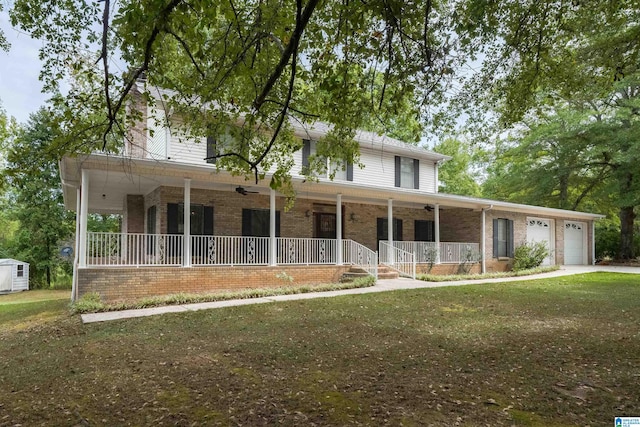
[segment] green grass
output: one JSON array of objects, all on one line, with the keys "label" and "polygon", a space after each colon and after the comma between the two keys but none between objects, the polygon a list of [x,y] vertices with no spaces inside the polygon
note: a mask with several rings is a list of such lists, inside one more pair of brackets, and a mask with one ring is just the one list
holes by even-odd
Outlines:
[{"label": "green grass", "polygon": [[[254,305],[167,315],[82,326],[78,316],[69,316],[66,300],[52,300],[44,309],[52,313],[43,320],[14,318],[0,328],[0,425],[34,425],[396,425],[531,426],[610,425],[615,415],[640,415],[640,369],[636,360],[640,351],[640,275],[595,273],[529,281],[399,291]],[[17,304],[36,307],[43,301]],[[12,304],[0,305],[0,315]]]},{"label": "green grass", "polygon": [[498,272],[479,274],[443,275],[420,274],[415,277],[419,280],[433,282],[440,282],[466,280],[476,280],[497,278],[518,277],[533,275],[548,272],[557,271],[560,267],[556,265],[551,266],[537,267],[536,268],[517,271]]}]

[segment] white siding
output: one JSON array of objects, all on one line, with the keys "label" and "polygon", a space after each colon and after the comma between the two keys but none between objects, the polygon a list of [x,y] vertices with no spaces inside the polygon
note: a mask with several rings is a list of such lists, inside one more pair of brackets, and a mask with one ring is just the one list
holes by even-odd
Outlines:
[{"label": "white siding", "polygon": [[165,114],[163,109],[154,109],[149,107],[147,112],[148,116],[147,131],[147,150],[146,157],[157,159],[167,159],[167,140],[168,130],[165,121]]},{"label": "white siding", "polygon": [[[360,162],[365,166],[361,169],[354,164],[353,182],[363,184],[391,188],[395,187],[395,153],[377,150],[370,148],[360,147]],[[206,138],[202,138],[198,143],[191,139],[182,138],[172,131],[170,143],[170,158],[178,161],[203,164],[206,156]],[[436,192],[435,177],[435,168],[433,160],[419,159],[420,165],[419,178],[420,190],[431,193]],[[291,171],[293,177],[301,178],[302,162],[302,149],[293,154],[294,165]],[[272,167],[269,172],[273,172],[276,167]]]},{"label": "white siding", "polygon": [[[3,270],[3,282],[2,291],[17,291],[28,290],[29,286],[28,284],[29,276],[29,264],[19,261],[11,259],[2,259],[0,262],[0,266]],[[17,277],[18,265],[23,266],[23,277]],[[10,270],[9,277],[7,277],[6,270]]]},{"label": "white siding", "polygon": [[199,140],[189,139],[180,134],[179,132],[175,131],[176,132],[171,132],[169,144],[170,152],[169,158],[182,162],[205,164],[206,152],[206,137],[200,138]]},{"label": "white siding", "polygon": [[437,193],[437,186],[435,174],[435,165],[433,161],[424,159],[420,159],[420,172],[419,181],[421,190],[432,193]]},{"label": "white siding", "polygon": [[14,264],[12,267],[13,277],[13,291],[29,290],[28,282],[29,274],[29,264],[22,264],[24,269],[23,277],[17,277],[17,270],[18,264]]}]

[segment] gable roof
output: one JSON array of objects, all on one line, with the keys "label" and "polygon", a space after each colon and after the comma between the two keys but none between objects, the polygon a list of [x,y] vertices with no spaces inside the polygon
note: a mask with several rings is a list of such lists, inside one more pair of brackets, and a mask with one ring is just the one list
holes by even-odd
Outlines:
[{"label": "gable roof", "polygon": [[[383,134],[361,130],[357,130],[354,136],[354,140],[359,143],[361,147],[365,147],[380,150],[387,150],[394,153],[408,155],[431,160],[438,162],[443,162],[452,158],[449,156],[440,154],[402,141]],[[291,122],[295,134],[300,137],[306,139],[319,139],[325,136],[332,129],[332,125],[322,122],[316,122],[307,125],[296,121]]]},{"label": "gable roof", "polygon": [[[353,139],[363,147],[414,157],[421,159],[427,159],[436,162],[445,162],[453,157],[434,152],[412,144],[410,144],[383,134],[362,130],[357,130]],[[294,119],[290,119],[290,123],[293,128],[295,135],[303,139],[317,140],[325,136],[332,128],[331,124],[319,121],[310,124],[306,124]],[[174,94],[174,91],[154,87],[146,89],[157,99],[161,99],[164,94]],[[141,92],[145,90],[144,86],[140,83],[136,83],[135,90]],[[156,108],[163,108],[163,102],[157,104]]]}]

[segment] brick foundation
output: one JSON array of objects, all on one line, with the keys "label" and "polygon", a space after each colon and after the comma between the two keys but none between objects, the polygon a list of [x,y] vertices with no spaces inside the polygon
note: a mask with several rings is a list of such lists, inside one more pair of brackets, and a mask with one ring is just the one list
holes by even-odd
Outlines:
[{"label": "brick foundation", "polygon": [[[151,296],[181,293],[197,293],[231,291],[255,288],[278,287],[295,285],[336,283],[349,266],[257,266],[235,267],[227,266],[223,267],[193,267],[189,268],[173,267],[107,268],[90,268],[78,270],[78,297],[90,292],[97,292],[106,303],[124,300],[134,300]],[[276,276],[284,272],[292,277],[293,283]]]},{"label": "brick foundation", "polygon": [[468,273],[464,272],[460,264],[437,264],[432,267],[429,272],[429,265],[425,263],[417,263],[416,266],[416,273],[419,274],[447,275],[468,274],[477,274],[481,273],[481,264],[477,263],[466,267],[469,268]]}]

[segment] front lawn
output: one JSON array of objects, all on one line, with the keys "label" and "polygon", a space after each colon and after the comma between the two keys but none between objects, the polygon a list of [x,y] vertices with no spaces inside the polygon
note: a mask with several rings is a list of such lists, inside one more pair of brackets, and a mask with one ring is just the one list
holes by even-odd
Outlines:
[{"label": "front lawn", "polygon": [[527,425],[532,426],[611,425],[615,415],[640,415],[640,275],[595,273],[523,282],[400,291],[238,307],[159,316],[83,326],[77,316],[70,317],[66,300],[51,301],[43,308],[47,314],[41,321],[25,308],[32,320],[9,319],[0,299],[0,397],[0,425],[358,425]]}]

